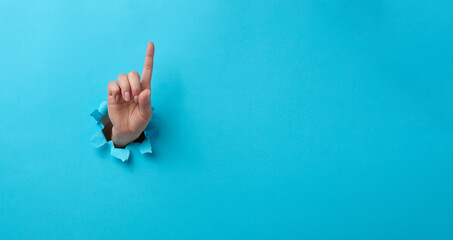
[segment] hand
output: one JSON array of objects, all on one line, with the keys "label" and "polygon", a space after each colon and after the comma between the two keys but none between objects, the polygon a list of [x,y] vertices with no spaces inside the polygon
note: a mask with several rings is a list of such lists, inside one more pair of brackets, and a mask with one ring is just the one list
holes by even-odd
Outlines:
[{"label": "hand", "polygon": [[145,61],[141,81],[137,71],[132,71],[127,75],[123,73],[118,76],[118,81],[111,81],[108,86],[108,115],[113,125],[112,130],[112,140],[115,146],[120,147],[124,147],[129,143],[137,139],[146,128],[152,116],[151,99],[151,81],[153,65],[154,49],[154,44],[150,41],[147,47]]}]

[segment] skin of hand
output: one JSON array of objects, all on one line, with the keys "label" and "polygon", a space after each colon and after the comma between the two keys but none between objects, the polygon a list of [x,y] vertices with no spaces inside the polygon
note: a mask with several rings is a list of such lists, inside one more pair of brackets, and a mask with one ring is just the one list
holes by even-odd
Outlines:
[{"label": "skin of hand", "polygon": [[117,81],[111,81],[108,85],[108,114],[113,126],[112,129],[112,141],[116,147],[124,147],[129,143],[137,139],[146,128],[152,116],[151,97],[151,82],[153,65],[154,51],[154,44],[149,41],[147,48],[143,71],[141,81],[137,71],[132,71],[127,75],[123,73],[119,75]]}]

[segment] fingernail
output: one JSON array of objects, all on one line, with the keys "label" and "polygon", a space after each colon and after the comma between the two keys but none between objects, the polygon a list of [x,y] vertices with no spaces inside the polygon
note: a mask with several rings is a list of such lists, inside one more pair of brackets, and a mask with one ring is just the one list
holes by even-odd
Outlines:
[{"label": "fingernail", "polygon": [[130,93],[129,92],[125,92],[125,101],[129,101],[130,99]]},{"label": "fingernail", "polygon": [[137,103],[138,103],[138,96],[134,96],[134,102]]},{"label": "fingernail", "polygon": [[115,101],[118,102],[119,101],[119,97],[118,93],[115,97]]}]

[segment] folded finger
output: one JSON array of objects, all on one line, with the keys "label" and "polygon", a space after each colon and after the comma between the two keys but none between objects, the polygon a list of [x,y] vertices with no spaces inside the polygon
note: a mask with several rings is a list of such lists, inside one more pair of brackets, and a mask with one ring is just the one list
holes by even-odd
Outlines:
[{"label": "folded finger", "polygon": [[118,76],[118,84],[121,90],[121,92],[122,96],[125,101],[129,101],[131,98],[131,91],[129,83],[128,76],[127,75],[123,73]]},{"label": "folded finger", "polygon": [[131,88],[131,92],[135,103],[138,103],[138,97],[141,91],[140,82],[140,77],[137,71],[131,71],[128,75],[129,84]]},{"label": "folded finger", "polygon": [[108,85],[108,101],[118,102],[120,99],[120,88],[117,83],[116,81],[110,81]]}]

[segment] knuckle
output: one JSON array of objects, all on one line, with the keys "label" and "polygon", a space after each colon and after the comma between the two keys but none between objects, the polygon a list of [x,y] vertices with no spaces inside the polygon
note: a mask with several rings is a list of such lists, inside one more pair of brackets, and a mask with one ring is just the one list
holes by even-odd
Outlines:
[{"label": "knuckle", "polygon": [[130,72],[129,72],[128,76],[131,77],[139,77],[139,73],[136,71],[132,71]]},{"label": "knuckle", "polygon": [[127,75],[124,73],[120,74],[118,77],[118,81],[122,81],[127,79]]},{"label": "knuckle", "polygon": [[112,82],[109,82],[108,86],[108,90],[113,92],[117,90],[118,86],[117,88],[117,83],[114,81],[110,81]]},{"label": "knuckle", "polygon": [[122,89],[127,88],[129,88],[129,82],[127,76],[128,75],[123,74],[125,75],[120,75],[118,78],[118,84]]}]

